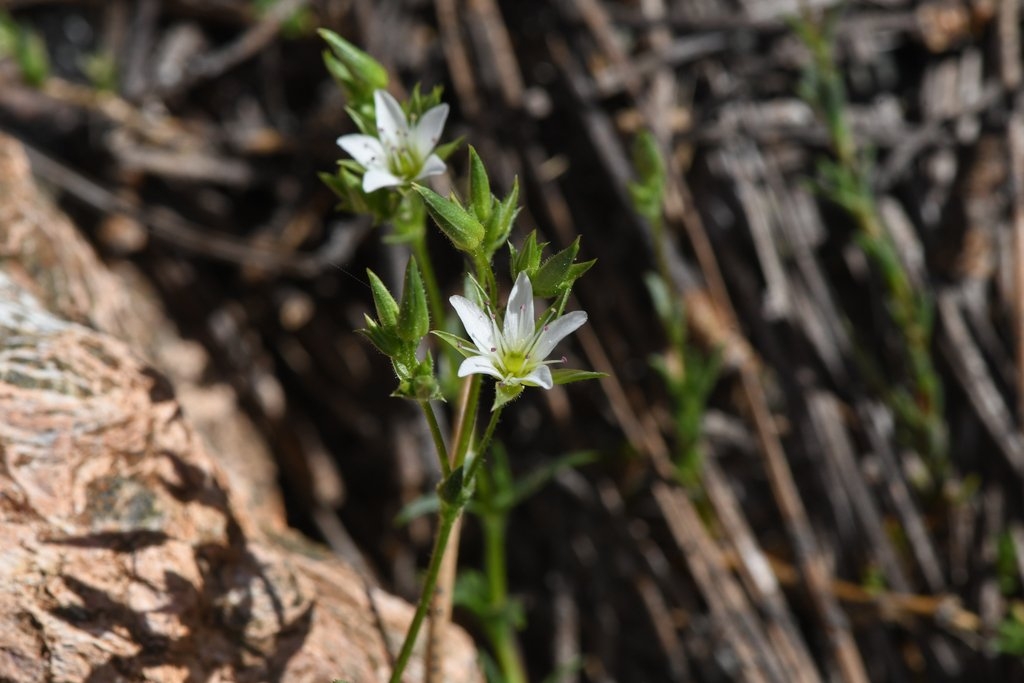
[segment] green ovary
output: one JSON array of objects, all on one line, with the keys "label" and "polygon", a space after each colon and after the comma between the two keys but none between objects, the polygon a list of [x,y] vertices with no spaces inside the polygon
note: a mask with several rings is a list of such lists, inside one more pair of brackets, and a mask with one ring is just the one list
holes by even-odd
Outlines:
[{"label": "green ovary", "polygon": [[502,356],[502,363],[507,375],[522,376],[527,374],[527,357],[524,351],[510,351]]},{"label": "green ovary", "polygon": [[405,178],[411,178],[415,177],[423,165],[423,161],[411,150],[404,148],[400,148],[392,152],[389,161],[390,170],[397,176]]}]

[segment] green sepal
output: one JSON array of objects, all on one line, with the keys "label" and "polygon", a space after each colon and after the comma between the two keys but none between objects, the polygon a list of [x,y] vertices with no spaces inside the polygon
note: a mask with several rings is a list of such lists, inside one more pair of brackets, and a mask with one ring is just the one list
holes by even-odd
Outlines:
[{"label": "green sepal", "polygon": [[531,279],[535,294],[541,297],[554,297],[572,285],[573,280],[570,276],[570,269],[579,251],[580,236],[571,245],[550,257],[538,268]]},{"label": "green sepal", "polygon": [[[420,401],[425,400],[445,400],[434,373],[432,357],[428,354],[426,359],[409,368],[405,363],[393,359],[393,364],[400,379],[399,385],[390,396]],[[405,351],[414,352],[412,347],[406,346]]]},{"label": "green sepal", "polygon": [[376,60],[368,54],[328,29],[321,29],[317,32],[328,44],[336,57],[347,70],[352,80],[357,81],[359,85],[373,90],[386,88],[389,80],[387,70]]},{"label": "green sepal", "polygon": [[478,221],[486,223],[492,212],[492,197],[487,172],[479,156],[474,148],[470,145],[469,150],[470,176],[469,181],[470,206]]},{"label": "green sepal", "polygon": [[417,342],[429,332],[430,323],[425,288],[415,258],[410,258],[405,272],[404,287],[397,323],[397,329],[399,337],[408,342]]},{"label": "green sepal", "polygon": [[566,278],[566,282],[570,285],[578,279],[595,265],[598,259],[592,259],[592,260],[573,264],[569,267]]},{"label": "green sepal", "polygon": [[416,83],[413,88],[404,108],[411,123],[416,123],[420,116],[431,109],[440,105],[443,92],[443,87],[439,85],[434,86],[428,94],[423,94],[420,83]]},{"label": "green sepal", "polygon": [[607,373],[574,369],[556,369],[551,371],[553,383],[557,385],[562,385],[582,381],[607,377]]},{"label": "green sepal", "polygon": [[467,358],[478,354],[475,352],[476,348],[472,342],[454,334],[439,330],[434,330],[430,333],[441,339],[452,347],[464,357]]},{"label": "green sepal", "polygon": [[489,256],[506,243],[514,222],[520,211],[518,204],[519,189],[518,176],[514,180],[512,189],[505,199],[500,201],[493,197],[490,213],[485,223],[485,248]]},{"label": "green sepal", "polygon": [[520,272],[524,272],[532,279],[540,265],[541,253],[546,244],[538,244],[536,232],[534,229],[524,241],[521,249],[517,250],[513,244],[509,241],[511,275],[513,282],[517,279]]},{"label": "green sepal", "polygon": [[394,358],[402,354],[404,350],[404,344],[392,330],[386,329],[379,324],[367,315],[365,317],[366,327],[357,331],[366,337],[376,348],[389,357]]},{"label": "green sepal", "polygon": [[450,475],[440,482],[437,487],[438,496],[442,504],[446,504],[451,506],[458,505],[463,498],[464,466],[460,465],[459,467],[452,471]]},{"label": "green sepal", "polygon": [[346,159],[339,162],[338,174],[319,173],[319,178],[339,199],[339,208],[357,214],[367,215],[371,217],[375,225],[395,214],[395,194],[381,191],[365,194],[362,189],[362,176],[363,170],[354,160]]},{"label": "green sepal", "polygon": [[371,269],[366,270],[380,326],[388,330],[394,331],[399,322],[399,306],[385,285]]},{"label": "green sepal", "polygon": [[507,384],[499,382],[495,384],[495,399],[491,410],[492,412],[502,407],[508,403],[516,399],[524,391],[524,386],[520,384]]},{"label": "green sepal", "polygon": [[428,211],[440,229],[452,242],[457,249],[470,254],[477,254],[485,236],[484,226],[478,221],[458,203],[452,199],[447,199],[429,189],[421,185],[413,184],[413,188],[418,192],[423,199]]}]

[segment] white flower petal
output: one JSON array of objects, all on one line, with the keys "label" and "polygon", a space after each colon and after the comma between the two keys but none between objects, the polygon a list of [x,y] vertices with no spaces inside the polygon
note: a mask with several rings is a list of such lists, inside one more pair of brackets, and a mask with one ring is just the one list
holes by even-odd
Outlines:
[{"label": "white flower petal", "polygon": [[435,154],[430,154],[427,158],[415,179],[418,180],[428,177],[441,174],[445,171],[446,167],[445,163]]},{"label": "white flower petal", "polygon": [[385,90],[375,90],[374,97],[377,133],[384,146],[392,150],[405,145],[409,135],[408,123],[405,114],[397,100]]},{"label": "white flower petal", "polygon": [[507,345],[512,348],[518,348],[534,335],[535,326],[532,284],[525,272],[520,272],[510,294],[505,316],[503,336]]},{"label": "white flower petal", "polygon": [[386,153],[379,140],[371,136],[359,134],[352,134],[339,137],[337,143],[341,148],[360,164],[366,168],[379,167],[386,167]]},{"label": "white flower petal", "polygon": [[424,113],[410,133],[409,143],[416,152],[419,158],[425,158],[438,145],[449,111],[449,105],[442,103]]},{"label": "white flower petal", "polygon": [[404,180],[396,176],[388,171],[375,168],[368,169],[363,177],[363,190],[367,193],[372,192],[383,187],[399,186],[404,184]]},{"label": "white flower petal", "polygon": [[498,370],[490,359],[483,356],[472,356],[465,359],[460,366],[458,372],[458,377],[465,377],[471,374],[486,374],[494,377],[498,379],[503,379],[502,373]]},{"label": "white flower petal", "polygon": [[449,299],[471,339],[480,351],[485,354],[493,353],[496,347],[494,335],[492,333],[492,323],[489,316],[474,303],[464,297],[456,295]]},{"label": "white flower petal", "polygon": [[530,354],[532,358],[539,361],[545,359],[559,342],[584,324],[587,320],[587,314],[582,311],[573,311],[557,319],[546,325]]},{"label": "white flower petal", "polygon": [[553,379],[550,369],[545,365],[540,365],[524,377],[519,380],[524,385],[541,387],[547,390],[551,389],[553,385]]}]

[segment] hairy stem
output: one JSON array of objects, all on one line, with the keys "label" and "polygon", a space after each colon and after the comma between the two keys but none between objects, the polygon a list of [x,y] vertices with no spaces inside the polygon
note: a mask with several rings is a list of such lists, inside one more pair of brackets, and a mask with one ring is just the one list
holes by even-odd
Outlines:
[{"label": "hairy stem", "polygon": [[442,503],[440,522],[424,584],[417,606],[416,611],[410,624],[400,652],[398,656],[389,683],[401,683],[402,676],[410,658],[424,619],[430,607],[440,570],[448,545],[452,530],[462,513],[462,507]]},{"label": "hairy stem", "polygon": [[426,290],[431,317],[434,321],[434,325],[439,329],[443,329],[444,311],[439,286],[437,282],[434,269],[426,242],[426,237],[425,232],[412,241],[412,251],[417,261]]},{"label": "hairy stem", "polygon": [[485,549],[485,570],[488,587],[489,605],[494,615],[487,624],[487,630],[505,683],[527,683],[527,676],[517,646],[513,625],[507,614],[508,606],[506,539],[507,515],[502,512],[485,516],[483,520]]},{"label": "hairy stem", "polygon": [[448,453],[437,419],[436,415],[430,402],[426,400],[418,401],[428,423],[443,476],[446,478],[451,474],[451,464]]}]

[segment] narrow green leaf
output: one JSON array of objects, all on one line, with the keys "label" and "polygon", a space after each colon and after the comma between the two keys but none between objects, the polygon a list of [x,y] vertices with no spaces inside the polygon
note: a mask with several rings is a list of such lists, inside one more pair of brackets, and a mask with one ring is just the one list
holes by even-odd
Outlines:
[{"label": "narrow green leaf", "polygon": [[536,493],[552,480],[561,471],[567,469],[573,469],[596,461],[599,454],[595,451],[578,451],[566,454],[533,470],[517,481],[508,493],[508,499],[502,502],[502,507],[507,510],[512,508]]},{"label": "narrow green leaf", "polygon": [[396,528],[405,526],[414,520],[420,517],[438,512],[440,509],[440,500],[436,492],[431,492],[423,495],[415,499],[403,507],[394,518],[393,524]]},{"label": "narrow green leaf", "polygon": [[464,143],[464,136],[460,136],[460,137],[447,143],[439,145],[434,149],[434,153],[438,155],[438,157],[445,161]]},{"label": "narrow green leaf", "polygon": [[600,378],[608,376],[607,373],[581,370],[575,369],[556,369],[551,371],[554,384],[559,385]]}]

